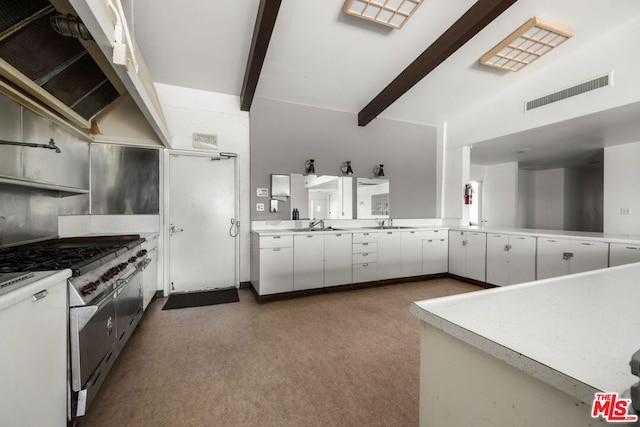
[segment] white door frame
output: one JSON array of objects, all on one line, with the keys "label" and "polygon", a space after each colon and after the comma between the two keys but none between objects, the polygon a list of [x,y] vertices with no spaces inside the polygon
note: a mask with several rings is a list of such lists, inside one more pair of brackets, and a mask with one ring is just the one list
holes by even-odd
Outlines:
[{"label": "white door frame", "polygon": [[[170,149],[165,149],[162,163],[164,172],[163,177],[163,201],[162,205],[163,209],[161,221],[161,234],[164,248],[163,253],[163,293],[165,297],[170,295],[170,263],[168,259],[170,252],[170,234],[168,230],[170,226],[170,178],[171,180],[170,159],[171,154],[178,155],[198,157],[207,157],[211,158],[220,157],[225,157],[232,158],[234,162],[235,208],[235,219],[239,227],[240,209],[240,186],[238,156],[236,153],[226,152],[212,152]],[[235,241],[234,265],[236,282],[234,287],[238,288],[240,280],[240,236],[239,231]]]}]

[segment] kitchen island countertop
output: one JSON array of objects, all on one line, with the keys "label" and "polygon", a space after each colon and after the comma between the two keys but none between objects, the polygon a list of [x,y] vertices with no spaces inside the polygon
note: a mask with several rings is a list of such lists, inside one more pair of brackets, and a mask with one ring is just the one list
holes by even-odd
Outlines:
[{"label": "kitchen island countertop", "polygon": [[636,333],[640,322],[640,263],[617,267],[458,295],[416,302],[411,305],[411,312],[424,322],[584,402],[592,402],[595,392],[617,392],[621,395],[639,379],[630,373],[629,361],[633,353],[640,348],[640,336]]}]

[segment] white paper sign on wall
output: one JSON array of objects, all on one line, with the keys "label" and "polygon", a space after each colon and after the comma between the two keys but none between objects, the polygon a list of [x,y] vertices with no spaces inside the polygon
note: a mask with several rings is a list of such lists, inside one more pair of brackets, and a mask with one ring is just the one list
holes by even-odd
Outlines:
[{"label": "white paper sign on wall", "polygon": [[257,188],[257,197],[267,197],[269,196],[269,192],[268,188]]},{"label": "white paper sign on wall", "polygon": [[217,138],[217,135],[209,134],[197,133],[193,133],[192,139],[194,148],[202,148],[218,150]]}]

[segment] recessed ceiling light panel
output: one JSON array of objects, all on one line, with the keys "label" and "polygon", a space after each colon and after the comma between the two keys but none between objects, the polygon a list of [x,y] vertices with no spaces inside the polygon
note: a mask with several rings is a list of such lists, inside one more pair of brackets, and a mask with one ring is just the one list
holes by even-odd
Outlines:
[{"label": "recessed ceiling light panel", "polygon": [[343,9],[345,13],[398,29],[402,27],[415,12],[423,0],[346,0]]},{"label": "recessed ceiling light panel", "polygon": [[535,16],[524,24],[509,36],[480,58],[482,64],[493,67],[511,71],[518,71],[561,44],[573,36],[573,33],[567,29],[556,26],[542,21]]}]

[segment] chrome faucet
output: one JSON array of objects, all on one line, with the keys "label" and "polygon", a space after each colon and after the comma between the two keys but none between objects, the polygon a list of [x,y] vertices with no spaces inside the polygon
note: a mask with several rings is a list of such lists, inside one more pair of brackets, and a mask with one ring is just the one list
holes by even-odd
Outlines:
[{"label": "chrome faucet", "polygon": [[390,219],[384,219],[375,222],[377,223],[380,229],[385,228],[385,222],[387,222],[387,226],[390,227],[394,226],[393,225],[393,220],[389,218]]},{"label": "chrome faucet", "polygon": [[315,226],[320,224],[321,226],[321,228],[325,228],[324,222],[323,219],[321,219],[315,220],[315,219],[311,221],[309,225],[309,230],[312,230]]}]

